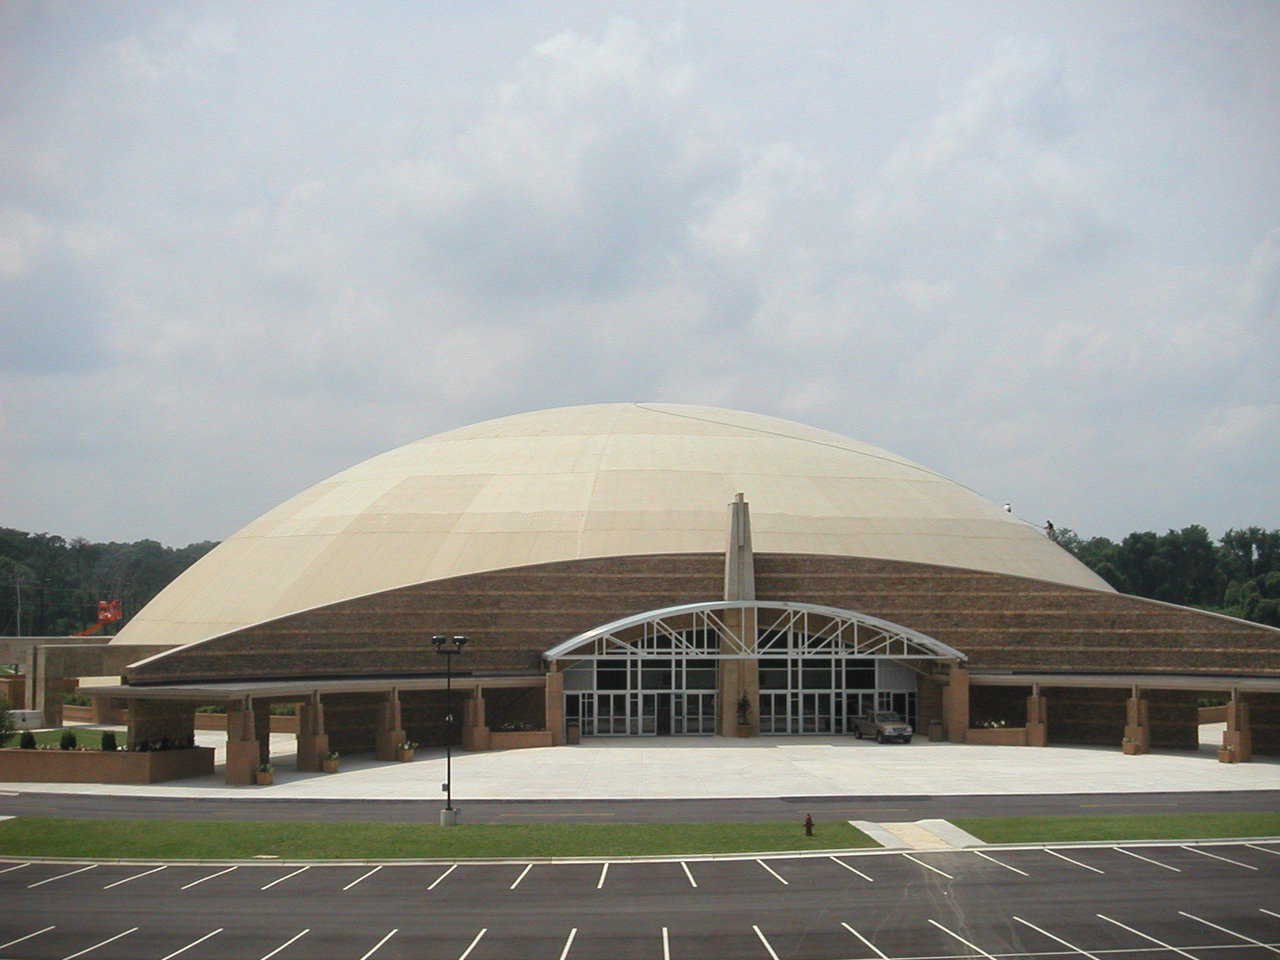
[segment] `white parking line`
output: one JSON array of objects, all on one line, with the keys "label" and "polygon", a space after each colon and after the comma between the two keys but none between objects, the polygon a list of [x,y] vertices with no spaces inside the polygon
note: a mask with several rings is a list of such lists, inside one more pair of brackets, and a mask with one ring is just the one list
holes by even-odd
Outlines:
[{"label": "white parking line", "polygon": [[120,933],[85,949],[62,958],[62,960],[72,960],[100,947],[120,939],[125,936],[137,931],[139,927],[134,927]]},{"label": "white parking line", "polygon": [[178,889],[185,890],[200,884],[208,880],[224,875],[238,868],[234,866],[201,878],[185,885]]},{"label": "white parking line", "polygon": [[42,885],[51,882],[96,868],[99,864],[93,864],[65,873],[44,879],[28,885],[28,890]]},{"label": "white parking line", "polygon": [[387,934],[364,955],[359,960],[368,960],[379,949],[398,932],[398,928],[392,930]]},{"label": "white parking line", "polygon": [[847,923],[842,922],[842,926],[861,941],[879,957],[883,960],[889,960],[889,958],[865,937]]},{"label": "white parking line", "polygon": [[931,918],[928,918],[928,922],[949,935],[969,948],[980,954],[988,960],[995,960],[995,958],[990,954],[980,948]]},{"label": "white parking line", "polygon": [[1255,866],[1207,852],[1191,846],[1185,845],[1178,845],[1183,849],[1200,854],[1204,856],[1225,862],[1251,870],[1257,871],[1259,868]]},{"label": "white parking line", "polygon": [[477,934],[473,940],[463,953],[459,956],[458,960],[466,960],[475,947],[487,931],[487,928],[482,928]]},{"label": "white parking line", "polygon": [[1275,953],[1280,954],[1280,950],[1274,947],[1256,940],[1247,936],[1228,929],[1217,924],[1180,910],[1179,914],[1250,943]]},{"label": "white parking line", "polygon": [[30,866],[31,862],[26,862],[5,868],[0,870],[0,874],[6,873],[26,867]]},{"label": "white parking line", "polygon": [[950,880],[954,880],[954,877],[908,854],[901,854],[907,859],[926,869],[938,874]]},{"label": "white parking line", "polygon": [[533,864],[529,862],[524,868],[509,887],[509,889],[514,890],[528,873],[531,869]]},{"label": "white parking line", "polygon": [[56,925],[52,925],[45,928],[7,942],[0,945],[0,950],[56,929]]},{"label": "white parking line", "polygon": [[384,865],[379,865],[370,870],[342,888],[341,888],[343,892],[347,891],[354,887],[361,882],[382,869]]},{"label": "white parking line", "polygon": [[168,865],[161,866],[115,881],[104,886],[102,890],[110,889],[114,887],[131,881],[166,869]]},{"label": "white parking line", "polygon": [[691,886],[695,888],[698,886],[686,862],[680,861],[682,867],[688,879]]},{"label": "white parking line", "polygon": [[1197,960],[1193,955],[1139,931],[1120,922],[1101,914],[1097,914],[1098,917],[1122,928],[1162,947],[1177,953],[1181,956],[1188,958],[1188,960]]},{"label": "white parking line", "polygon": [[668,928],[662,927],[663,960],[670,960],[670,950]]},{"label": "white parking line", "polygon": [[263,956],[260,960],[269,960],[278,954],[293,943],[309,932],[311,928],[306,928],[269,953]]},{"label": "white parking line", "polygon": [[596,887],[597,890],[603,888],[610,864],[607,862],[603,864]]},{"label": "white parking line", "polygon": [[763,933],[758,926],[753,925],[752,929],[753,929],[772,959],[773,960],[779,960],[778,956]]},{"label": "white parking line", "polygon": [[428,891],[432,890],[457,868],[458,864],[455,863],[447,869],[426,888]]},{"label": "white parking line", "polygon": [[846,863],[840,860],[836,856],[831,856],[829,859],[848,870],[863,878],[869,882],[875,882],[873,878],[865,874]]},{"label": "white parking line", "polygon": [[301,868],[270,882],[259,889],[264,891],[290,878],[310,869],[310,866],[305,866]]},{"label": "white parking line", "polygon": [[1010,865],[1004,863],[986,854],[976,850],[971,850],[974,854],[1006,869],[1026,877],[1031,876],[1028,873]]},{"label": "white parking line", "polygon": [[1174,872],[1181,872],[1180,868],[1174,867],[1119,847],[1113,846],[1110,849],[1137,859],[1150,863],[1167,870]]},{"label": "white parking line", "polygon": [[201,943],[222,932],[224,928],[218,928],[181,948],[165,956],[162,960],[171,960],[183,953],[187,950]]},{"label": "white parking line", "polygon": [[1047,937],[1092,960],[1100,960],[1096,956],[1041,928],[1015,915],[1014,920],[1025,925]]},{"label": "white parking line", "polygon": [[559,960],[565,960],[568,956],[577,932],[577,928],[572,928],[565,943],[564,947],[560,955]]},{"label": "white parking line", "polygon": [[1260,911],[1273,917],[1280,918],[1280,913],[1273,912],[1264,908],[1260,908],[1259,907]]},{"label": "white parking line", "polygon": [[782,877],[762,860],[758,859],[755,861],[777,879],[782,885],[788,885],[788,881]]},{"label": "white parking line", "polygon": [[1106,874],[1103,870],[1070,858],[1046,847],[1044,852],[1075,865],[1099,874]]},{"label": "white parking line", "polygon": [[1271,848],[1249,843],[1245,843],[1244,846],[1263,852],[1264,852],[1274,855],[1280,856],[1280,851],[1269,849]]}]

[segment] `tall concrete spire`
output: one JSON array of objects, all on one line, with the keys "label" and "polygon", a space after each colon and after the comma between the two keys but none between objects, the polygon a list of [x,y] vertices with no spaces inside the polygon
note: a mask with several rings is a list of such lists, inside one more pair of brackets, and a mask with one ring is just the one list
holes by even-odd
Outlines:
[{"label": "tall concrete spire", "polygon": [[726,554],[724,597],[725,601],[755,600],[754,565],[751,536],[749,505],[740,491],[729,505],[730,520],[728,544]]}]

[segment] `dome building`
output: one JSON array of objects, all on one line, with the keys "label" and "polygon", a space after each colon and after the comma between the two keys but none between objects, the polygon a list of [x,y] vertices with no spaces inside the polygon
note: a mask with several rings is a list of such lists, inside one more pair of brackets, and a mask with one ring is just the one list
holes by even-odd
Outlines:
[{"label": "dome building", "polygon": [[[185,732],[197,704],[224,703],[229,712],[228,782],[245,782],[265,738],[266,706],[300,703],[299,767],[313,770],[327,749],[392,751],[401,740],[460,740],[473,749],[571,741],[581,736],[847,734],[857,714],[896,711],[922,734],[969,742],[1111,743],[1137,753],[1152,745],[1195,747],[1197,697],[1214,690],[1230,696],[1230,759],[1247,758],[1250,747],[1279,750],[1280,630],[1118,593],[1036,529],[961,485],[889,451],[797,423],[739,411],[671,404],[611,403],[530,412],[441,433],[372,458],[309,488],[236,532],[167,587],[111,641],[131,656],[120,684],[96,692],[129,703],[131,741]],[[459,717],[445,707],[435,633],[468,637],[452,684],[467,701]]]}]

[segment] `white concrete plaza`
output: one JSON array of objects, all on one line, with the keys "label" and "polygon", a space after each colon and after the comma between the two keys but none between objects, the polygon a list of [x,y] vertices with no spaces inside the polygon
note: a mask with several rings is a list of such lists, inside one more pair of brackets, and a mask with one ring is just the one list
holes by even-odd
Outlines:
[{"label": "white concrete plaza", "polygon": [[[1054,746],[1046,748],[995,747],[916,741],[908,745],[883,745],[843,737],[733,738],[594,738],[575,746],[475,753],[454,753],[454,799],[604,799],[1096,793],[1280,789],[1280,760],[1268,757],[1237,765],[1219,764],[1211,746],[1221,739],[1221,725],[1204,726],[1200,752],[1167,751],[1130,758],[1116,748]],[[227,787],[220,776],[147,786],[76,784],[0,784],[2,790],[150,796],[381,799],[440,799],[445,766],[443,750],[420,751],[416,760],[405,764],[377,762],[370,755],[344,756],[339,774],[298,773],[293,764],[294,736],[273,734],[271,744],[277,782],[269,787]],[[207,747],[226,743],[221,733],[200,733],[197,739]]]}]

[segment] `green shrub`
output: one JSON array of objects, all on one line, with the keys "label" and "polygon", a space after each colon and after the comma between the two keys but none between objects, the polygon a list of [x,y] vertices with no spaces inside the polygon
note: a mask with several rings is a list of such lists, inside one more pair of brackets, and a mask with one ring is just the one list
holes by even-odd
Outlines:
[{"label": "green shrub", "polygon": [[20,737],[19,746],[23,749],[35,749],[37,745],[37,741],[33,732],[29,730],[23,730]]},{"label": "green shrub", "polygon": [[92,701],[87,695],[79,693],[67,693],[63,695],[63,703],[67,705],[86,706],[90,705]]},{"label": "green shrub", "polygon": [[292,703],[278,703],[269,705],[269,714],[273,716],[294,716],[296,713],[297,705]]},{"label": "green shrub", "polygon": [[113,751],[117,750],[117,745],[116,736],[114,731],[106,731],[102,734],[101,743],[101,749],[104,751]]},{"label": "green shrub", "polygon": [[0,743],[3,743],[16,730],[10,710],[10,704],[6,698],[0,696]]},{"label": "green shrub", "polygon": [[75,733],[70,730],[63,730],[59,744],[61,750],[74,750],[77,746],[77,739]]}]

